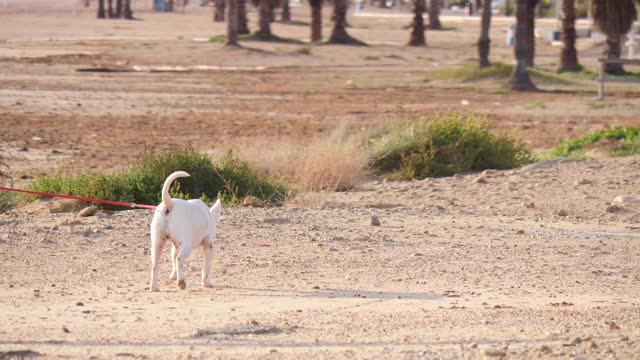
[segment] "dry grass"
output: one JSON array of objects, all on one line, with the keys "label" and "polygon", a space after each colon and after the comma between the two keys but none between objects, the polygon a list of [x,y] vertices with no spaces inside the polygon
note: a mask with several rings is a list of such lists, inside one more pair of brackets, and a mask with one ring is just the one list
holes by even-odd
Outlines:
[{"label": "dry grass", "polygon": [[291,144],[283,144],[265,151],[266,147],[243,149],[239,151],[241,157],[250,161],[264,175],[280,178],[292,184],[299,192],[347,191],[361,184],[366,177],[366,172],[369,156],[358,144],[345,125],[337,128],[328,137],[320,139],[307,146],[303,146]]}]

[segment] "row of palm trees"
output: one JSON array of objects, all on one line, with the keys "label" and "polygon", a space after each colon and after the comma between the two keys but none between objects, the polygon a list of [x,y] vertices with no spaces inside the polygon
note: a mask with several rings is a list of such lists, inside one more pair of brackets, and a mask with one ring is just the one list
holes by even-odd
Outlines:
[{"label": "row of palm trees", "polygon": [[[535,53],[535,10],[540,0],[516,0],[516,8],[515,15],[516,19],[514,51],[516,62],[509,84],[512,90],[525,91],[537,89],[530,79],[528,69],[534,65]],[[622,38],[630,29],[637,16],[636,5],[640,5],[640,0],[590,0],[595,25],[607,36],[605,57],[610,58],[619,58],[621,53]],[[557,71],[578,71],[582,68],[579,63],[575,46],[576,41],[575,20],[575,0],[562,0],[562,37],[563,47],[560,53],[560,65]],[[214,21],[224,21],[224,12],[227,12],[227,46],[238,46],[238,35],[249,33],[247,21],[245,0],[217,0]],[[258,38],[267,39],[272,38],[271,23],[275,20],[274,8],[283,6],[283,21],[289,21],[288,0],[252,0],[259,9],[259,26],[255,34]],[[332,19],[334,23],[333,29],[328,42],[334,44],[349,44],[355,40],[346,32],[348,0],[334,0]],[[489,66],[491,13],[490,0],[476,0],[477,4],[483,7],[480,36],[478,41],[479,67]],[[413,18],[408,46],[426,46],[425,27],[423,14],[427,9],[427,0],[413,0]],[[310,0],[311,14],[311,42],[322,41],[322,12],[323,0]],[[129,0],[108,0],[108,17],[133,18]],[[439,17],[442,0],[429,0],[429,28],[437,29],[441,27]],[[625,73],[621,64],[608,64],[605,69],[607,73],[616,74]],[[106,18],[105,0],[99,0],[98,18]],[[115,1],[115,7],[111,4]]]},{"label": "row of palm trees", "polygon": [[115,0],[115,7],[114,4],[114,0],[107,0],[108,7],[105,11],[105,0],[98,0],[98,11],[97,18],[102,19],[107,18],[118,18],[133,19],[133,13],[131,7],[131,0]]},{"label": "row of palm trees", "polygon": [[[591,3],[595,26],[606,35],[605,58],[610,59],[620,59],[623,36],[630,31],[633,24],[637,19],[637,5],[640,5],[640,0],[592,0]],[[528,68],[532,66],[535,50],[533,37],[534,27],[534,9],[538,0],[517,0],[516,9],[515,54],[516,62],[510,82],[510,87],[514,90],[535,90],[536,88],[529,77]],[[578,71],[582,68],[579,63],[575,46],[576,41],[575,20],[575,0],[562,0],[562,35],[563,47],[560,54],[560,61],[559,72],[570,71]],[[605,71],[610,74],[625,74],[622,64],[606,64]]]}]

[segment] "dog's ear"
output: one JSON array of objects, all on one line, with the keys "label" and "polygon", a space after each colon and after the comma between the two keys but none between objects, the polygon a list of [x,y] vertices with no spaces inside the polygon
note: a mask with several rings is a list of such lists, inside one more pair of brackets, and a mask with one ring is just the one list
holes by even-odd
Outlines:
[{"label": "dog's ear", "polygon": [[210,208],[210,212],[212,219],[216,222],[218,221],[221,214],[221,203],[219,198],[214,205]]}]

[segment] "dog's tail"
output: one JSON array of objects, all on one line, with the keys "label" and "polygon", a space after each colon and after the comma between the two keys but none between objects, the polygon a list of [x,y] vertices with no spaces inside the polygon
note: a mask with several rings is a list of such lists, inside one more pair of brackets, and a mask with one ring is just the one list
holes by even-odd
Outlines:
[{"label": "dog's tail", "polygon": [[166,209],[170,209],[172,204],[172,200],[169,192],[172,182],[178,178],[191,176],[186,172],[182,171],[178,171],[169,175],[165,181],[162,190],[162,202]]},{"label": "dog's tail", "polygon": [[219,198],[215,203],[210,209],[210,214],[213,221],[213,222],[217,224],[218,221],[221,214],[221,203]]}]

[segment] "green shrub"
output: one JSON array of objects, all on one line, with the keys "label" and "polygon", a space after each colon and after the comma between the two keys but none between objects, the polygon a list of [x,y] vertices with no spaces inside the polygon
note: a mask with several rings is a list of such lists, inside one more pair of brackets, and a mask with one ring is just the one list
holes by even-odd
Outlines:
[{"label": "green shrub", "polygon": [[394,121],[387,124],[368,138],[367,142],[373,155],[372,167],[381,174],[393,179],[409,179],[429,177],[448,176],[469,170],[478,171],[486,169],[505,169],[517,167],[533,161],[532,153],[520,142],[516,140],[509,134],[499,136],[490,132],[488,122],[470,115],[466,116],[459,113],[452,112],[427,116],[401,115]]},{"label": "green shrub", "polygon": [[220,198],[226,203],[236,204],[248,195],[253,195],[273,204],[281,203],[288,189],[285,184],[269,178],[260,178],[255,170],[231,153],[227,154],[214,163],[208,156],[188,147],[188,149],[175,149],[159,153],[148,151],[142,154],[139,158],[129,169],[110,175],[93,172],[82,173],[74,176],[65,174],[39,177],[30,186],[32,190],[94,198],[146,204],[158,204],[161,200],[161,188],[167,176],[175,171],[182,170],[188,172],[192,177],[176,179],[171,192],[173,196],[179,198],[200,198],[207,202]]},{"label": "green shrub", "polygon": [[615,128],[599,131],[576,139],[565,141],[550,151],[545,157],[550,158],[566,157],[577,158],[586,158],[588,150],[599,150],[604,152],[611,156],[628,156],[636,154],[640,154],[640,128],[631,127],[629,128]]},{"label": "green shrub", "polygon": [[[7,211],[14,207],[15,203],[15,195],[9,192],[5,191],[0,191],[0,213]],[[0,158],[0,179],[9,179],[11,178],[6,171],[9,169],[8,165]]]}]

